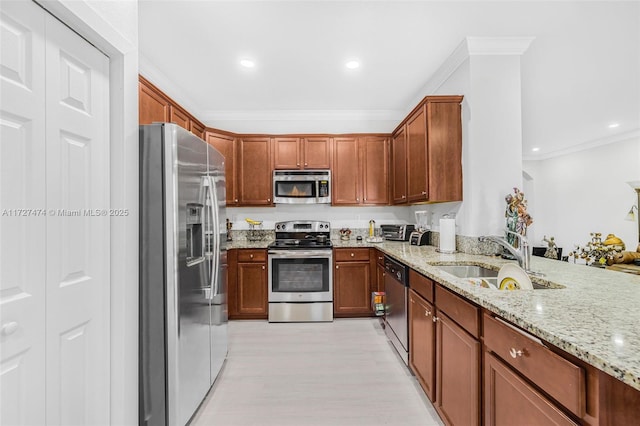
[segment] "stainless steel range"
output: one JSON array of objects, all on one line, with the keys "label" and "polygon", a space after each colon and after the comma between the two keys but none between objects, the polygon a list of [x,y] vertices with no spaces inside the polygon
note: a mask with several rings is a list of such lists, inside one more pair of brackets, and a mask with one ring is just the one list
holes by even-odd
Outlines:
[{"label": "stainless steel range", "polygon": [[332,244],[330,240],[330,223],[321,221],[289,221],[275,223],[276,239],[268,248],[269,272],[268,284],[269,288],[269,322],[320,322],[333,321],[333,285],[332,262]]}]

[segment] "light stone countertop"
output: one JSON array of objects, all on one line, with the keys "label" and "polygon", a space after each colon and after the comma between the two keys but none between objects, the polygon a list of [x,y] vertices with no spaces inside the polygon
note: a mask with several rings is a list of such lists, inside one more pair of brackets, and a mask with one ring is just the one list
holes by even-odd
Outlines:
[{"label": "light stone countertop", "polygon": [[[517,325],[543,340],[558,347],[640,391],[640,276],[631,274],[572,264],[539,257],[531,257],[531,269],[545,273],[543,278],[532,277],[532,281],[549,286],[558,285],[566,288],[509,291],[499,291],[472,285],[468,280],[456,277],[439,269],[437,265],[456,264],[474,264],[497,270],[504,264],[514,262],[495,257],[461,253],[451,254],[437,253],[434,246],[412,246],[408,243],[387,241],[380,243],[358,242],[354,239],[347,241],[332,239],[334,248],[363,247],[375,247],[458,294]],[[247,242],[237,241],[230,248],[266,248],[269,242]]]}]

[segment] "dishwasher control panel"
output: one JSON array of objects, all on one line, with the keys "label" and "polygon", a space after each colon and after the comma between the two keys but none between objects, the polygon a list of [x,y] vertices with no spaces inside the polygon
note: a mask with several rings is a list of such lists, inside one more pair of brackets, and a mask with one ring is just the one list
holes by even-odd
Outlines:
[{"label": "dishwasher control panel", "polygon": [[393,276],[395,280],[399,282],[405,286],[408,286],[408,268],[406,265],[402,264],[387,256],[385,256],[384,261],[385,268],[388,273]]}]

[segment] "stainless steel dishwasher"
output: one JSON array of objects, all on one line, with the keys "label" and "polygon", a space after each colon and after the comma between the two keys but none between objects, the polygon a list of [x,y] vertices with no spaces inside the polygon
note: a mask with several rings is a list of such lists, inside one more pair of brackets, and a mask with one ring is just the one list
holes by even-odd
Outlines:
[{"label": "stainless steel dishwasher", "polygon": [[408,365],[408,267],[385,255],[384,262],[386,272],[385,277],[385,290],[386,294],[385,313],[385,333],[393,345],[404,362]]}]

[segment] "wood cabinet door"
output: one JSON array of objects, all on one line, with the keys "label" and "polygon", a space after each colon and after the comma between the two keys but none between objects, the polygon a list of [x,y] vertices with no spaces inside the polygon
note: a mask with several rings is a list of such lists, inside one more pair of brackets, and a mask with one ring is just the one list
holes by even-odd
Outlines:
[{"label": "wood cabinet door", "polygon": [[427,111],[427,119],[428,175],[428,181],[429,185],[428,194],[429,201],[462,201],[462,164],[461,160],[462,150],[461,111],[461,97],[450,97],[451,99],[445,102],[439,101],[435,102],[427,101],[426,105]]},{"label": "wood cabinet door", "polygon": [[376,279],[377,287],[376,289],[372,289],[372,291],[384,292],[385,290],[385,286],[384,284],[386,271],[384,265],[381,265],[376,263]]},{"label": "wood cabinet door", "polygon": [[467,425],[471,426],[480,424],[480,343],[449,318],[441,311],[437,309],[436,342],[436,410],[448,425]]},{"label": "wood cabinet door", "polygon": [[409,364],[425,393],[432,402],[435,401],[436,394],[435,389],[435,354],[436,328],[433,319],[435,309],[433,305],[421,297],[414,291],[410,289],[409,318]]},{"label": "wood cabinet door", "polygon": [[227,206],[236,206],[239,202],[237,191],[236,176],[237,152],[236,148],[237,144],[236,139],[231,136],[210,132],[206,132],[206,141],[220,152],[224,156],[225,160],[226,195],[226,200]]},{"label": "wood cabinet door", "polygon": [[331,165],[331,138],[327,137],[311,137],[302,139],[304,161],[303,166],[307,169],[330,169]]},{"label": "wood cabinet door", "polygon": [[228,315],[228,319],[235,319],[238,315],[237,305],[238,283],[237,277],[238,269],[238,249],[231,249],[227,251],[227,293]]},{"label": "wood cabinet door", "polygon": [[372,314],[371,301],[370,262],[341,262],[336,264],[334,272],[334,315],[339,316],[367,316]]},{"label": "wood cabinet door", "polygon": [[169,122],[169,114],[170,104],[167,98],[166,98],[154,88],[148,85],[143,81],[139,81],[139,124],[151,124],[155,122]]},{"label": "wood cabinet door", "polygon": [[301,149],[301,143],[299,138],[289,137],[278,137],[273,139],[274,163],[274,169],[300,169],[304,167],[301,161],[302,156]]},{"label": "wood cabinet door", "polygon": [[238,154],[239,165],[238,172],[238,195],[240,205],[249,206],[272,205],[272,180],[271,157],[271,142],[269,137],[255,137],[239,139]]},{"label": "wood cabinet door", "polygon": [[391,161],[392,165],[391,190],[393,204],[407,204],[407,162],[406,133],[406,127],[403,127],[393,136],[391,145],[392,157]]},{"label": "wood cabinet door", "polygon": [[526,418],[526,425],[537,426],[558,425],[567,426],[576,424],[558,408],[497,358],[488,352],[484,354],[484,404],[485,426],[509,426],[523,423]]},{"label": "wood cabinet door", "polygon": [[413,116],[408,119],[406,127],[407,149],[407,196],[408,202],[418,202],[428,200],[428,194],[427,169],[428,165],[427,150],[427,131],[425,107],[423,105]]},{"label": "wood cabinet door", "polygon": [[266,264],[261,262],[254,262],[252,263],[238,263],[237,272],[237,291],[236,296],[237,314],[242,317],[263,318],[267,318],[268,314],[268,286]]},{"label": "wood cabinet door", "polygon": [[385,137],[364,137],[359,140],[359,144],[362,151],[362,204],[373,205],[389,205],[389,139]]},{"label": "wood cabinet door", "polygon": [[183,128],[190,131],[190,119],[187,113],[183,110],[171,104],[170,109],[170,122],[177,124]]},{"label": "wood cabinet door", "polygon": [[334,138],[332,177],[332,205],[352,205],[361,203],[360,177],[358,139],[354,137],[352,138],[341,138]]},{"label": "wood cabinet door", "polygon": [[205,140],[205,129],[204,125],[201,124],[196,121],[192,118],[190,120],[190,129],[191,133],[192,133],[204,140]]}]

